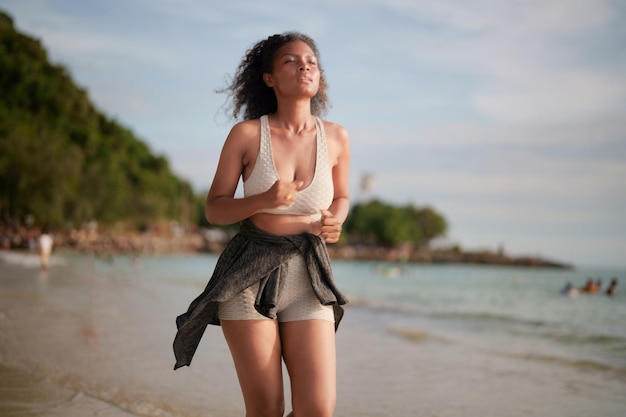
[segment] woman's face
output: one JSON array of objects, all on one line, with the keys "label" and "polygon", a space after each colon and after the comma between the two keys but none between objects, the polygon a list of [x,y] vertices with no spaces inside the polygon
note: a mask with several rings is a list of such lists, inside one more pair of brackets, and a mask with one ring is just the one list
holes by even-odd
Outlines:
[{"label": "woman's face", "polygon": [[295,41],[286,44],[279,48],[274,59],[272,73],[264,73],[264,79],[267,85],[275,90],[277,97],[280,95],[290,96],[297,95],[304,95],[310,98],[315,96],[318,90],[321,73],[318,64],[317,58],[312,50],[306,42],[300,41]]}]

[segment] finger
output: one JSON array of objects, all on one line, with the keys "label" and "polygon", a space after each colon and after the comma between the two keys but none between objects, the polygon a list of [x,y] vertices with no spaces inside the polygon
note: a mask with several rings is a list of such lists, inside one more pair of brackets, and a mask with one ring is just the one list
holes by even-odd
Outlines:
[{"label": "finger", "polygon": [[320,223],[324,225],[325,224],[333,224],[332,219],[334,219],[334,217],[333,213],[328,210],[324,209],[321,209],[320,211],[322,215],[321,220],[320,218]]}]

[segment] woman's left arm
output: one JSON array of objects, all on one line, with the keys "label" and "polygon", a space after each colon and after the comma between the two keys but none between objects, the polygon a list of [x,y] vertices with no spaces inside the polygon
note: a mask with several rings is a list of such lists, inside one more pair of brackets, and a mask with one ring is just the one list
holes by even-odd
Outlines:
[{"label": "woman's left arm", "polygon": [[338,241],[341,233],[341,228],[349,213],[349,180],[350,148],[348,132],[340,125],[333,124],[331,129],[327,130],[332,135],[328,135],[332,140],[332,144],[333,150],[328,153],[333,155],[332,161],[333,165],[332,172],[334,191],[333,201],[328,210],[322,210],[322,222],[321,235],[327,243],[334,243]]}]

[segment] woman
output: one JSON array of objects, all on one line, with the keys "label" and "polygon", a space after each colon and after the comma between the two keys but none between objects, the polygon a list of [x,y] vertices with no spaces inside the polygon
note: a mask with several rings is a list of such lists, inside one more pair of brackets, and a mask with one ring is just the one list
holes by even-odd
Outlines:
[{"label": "woman", "polygon": [[[220,324],[231,352],[244,398],[247,416],[283,416],[284,410],[282,359],[289,373],[294,417],[332,416],[336,398],[335,330],[343,313],[341,305],[348,302],[334,285],[325,244],[337,242],[349,210],[349,137],[342,126],[317,118],[327,107],[326,83],[314,40],[302,34],[291,32],[272,36],[257,43],[244,57],[230,86],[226,89],[233,101],[233,115],[236,119],[242,112],[244,120],[233,127],[224,144],[214,179],[206,200],[206,217],[212,224],[230,224],[241,222],[240,230],[221,255],[206,289],[177,320],[178,331],[174,346],[177,359],[176,368],[189,364],[207,324]],[[245,195],[241,199],[234,196],[241,176]]]}]

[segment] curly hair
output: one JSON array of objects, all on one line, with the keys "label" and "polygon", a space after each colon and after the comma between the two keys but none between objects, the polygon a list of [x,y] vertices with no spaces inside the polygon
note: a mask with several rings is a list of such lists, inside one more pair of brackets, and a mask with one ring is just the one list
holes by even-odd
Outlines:
[{"label": "curly hair", "polygon": [[273,89],[264,83],[263,74],[272,72],[274,59],[279,48],[288,43],[296,41],[303,41],[312,49],[317,59],[320,72],[320,78],[318,92],[311,100],[311,113],[317,116],[321,116],[326,113],[329,103],[327,92],[328,87],[323,70],[319,62],[320,55],[316,45],[312,38],[299,32],[284,32],[286,33],[273,35],[256,43],[253,47],[248,50],[240,63],[232,80],[225,88],[217,90],[218,93],[228,93],[227,101],[231,101],[232,116],[236,120],[241,113],[244,120],[256,119],[263,115],[275,112],[277,108],[277,100]]}]

